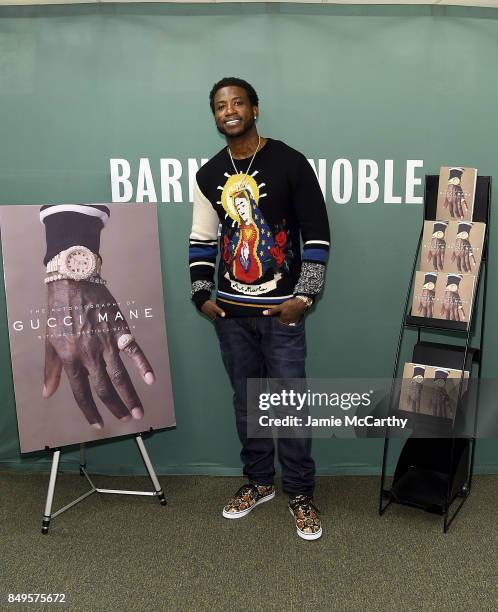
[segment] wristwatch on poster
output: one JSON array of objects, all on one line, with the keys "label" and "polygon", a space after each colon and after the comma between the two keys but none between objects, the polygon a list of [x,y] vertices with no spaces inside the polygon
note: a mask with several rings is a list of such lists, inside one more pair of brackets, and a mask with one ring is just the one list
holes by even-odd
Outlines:
[{"label": "wristwatch on poster", "polygon": [[457,239],[468,240],[469,238],[470,231],[472,227],[472,223],[468,222],[461,222],[463,223],[459,223],[456,237]]},{"label": "wristwatch on poster", "polygon": [[100,276],[102,261],[99,255],[96,254],[86,247],[80,245],[76,245],[60,252],[47,263],[45,283],[60,280],[85,281],[105,284],[105,282]]},{"label": "wristwatch on poster", "polygon": [[297,299],[301,300],[306,306],[306,310],[307,310],[312,306],[314,302],[312,298],[308,296],[298,294],[298,295],[293,296]]},{"label": "wristwatch on poster", "polygon": [[425,366],[421,366],[417,365],[419,366],[415,366],[413,371],[412,380],[413,381],[420,384],[424,382]]},{"label": "wristwatch on poster", "polygon": [[432,238],[435,238],[441,240],[445,238],[445,233],[448,223],[449,222],[441,221],[437,221],[433,223],[433,229]]},{"label": "wristwatch on poster", "polygon": [[446,283],[445,291],[453,292],[454,293],[459,291],[459,285],[463,278],[463,276],[459,274],[448,274],[447,279],[447,285]]}]

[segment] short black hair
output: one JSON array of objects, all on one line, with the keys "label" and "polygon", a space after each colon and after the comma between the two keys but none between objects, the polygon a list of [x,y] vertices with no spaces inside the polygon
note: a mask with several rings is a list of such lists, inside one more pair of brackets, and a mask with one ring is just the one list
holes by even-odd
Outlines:
[{"label": "short black hair", "polygon": [[232,86],[237,86],[243,88],[246,92],[252,106],[259,106],[259,99],[254,87],[245,80],[235,77],[225,77],[213,85],[209,95],[210,106],[213,113],[215,112],[214,105],[214,98],[217,91],[223,87]]}]

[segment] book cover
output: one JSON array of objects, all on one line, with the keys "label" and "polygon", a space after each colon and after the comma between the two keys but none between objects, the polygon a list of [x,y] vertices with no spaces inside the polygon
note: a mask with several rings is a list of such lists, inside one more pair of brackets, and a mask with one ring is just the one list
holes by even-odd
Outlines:
[{"label": "book cover", "polygon": [[469,323],[470,320],[473,302],[475,283],[476,278],[474,274],[439,273],[436,287],[434,317],[451,321],[456,321]]},{"label": "book cover", "polygon": [[[423,414],[441,418],[454,420],[462,376],[462,370],[412,363],[406,363],[404,367],[399,406],[400,410],[417,414]],[[464,370],[464,378],[462,390],[462,396],[468,387],[469,372]]]},{"label": "book cover", "polygon": [[436,219],[449,220],[453,219],[463,221],[463,220],[472,221],[477,175],[477,169],[465,167],[440,167]]},{"label": "book cover", "polygon": [[425,221],[423,233],[421,253],[420,270],[424,272],[446,272],[478,274],[482,254],[486,224],[482,223],[465,221],[450,221],[438,220],[436,221]]},{"label": "book cover", "polygon": [[[156,204],[107,204],[106,223],[101,230],[98,273],[81,279],[50,275],[43,259],[48,244],[39,206],[10,205],[0,206],[0,219],[11,357],[21,453],[140,433],[175,426],[175,418],[167,339]],[[68,271],[78,274],[91,259],[84,247],[75,246],[61,252]],[[85,206],[68,204],[53,208],[69,209],[74,214]]]},{"label": "book cover", "polygon": [[459,322],[469,322],[472,309],[476,277],[474,274],[468,274],[416,271],[411,312],[412,316],[441,319]]}]

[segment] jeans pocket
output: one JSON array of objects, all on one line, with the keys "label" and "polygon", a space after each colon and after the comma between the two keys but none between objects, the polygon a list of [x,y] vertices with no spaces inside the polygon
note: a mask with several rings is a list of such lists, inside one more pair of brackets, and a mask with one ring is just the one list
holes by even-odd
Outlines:
[{"label": "jeans pocket", "polygon": [[271,318],[275,321],[277,326],[282,329],[286,329],[292,331],[300,330],[303,328],[304,324],[304,317],[300,317],[302,318],[294,324],[284,323],[286,322],[281,321],[279,317],[278,316],[274,316]]}]

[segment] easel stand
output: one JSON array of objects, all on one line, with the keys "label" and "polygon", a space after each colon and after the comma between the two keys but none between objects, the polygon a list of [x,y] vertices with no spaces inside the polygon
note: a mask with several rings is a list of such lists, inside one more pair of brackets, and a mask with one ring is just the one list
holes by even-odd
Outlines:
[{"label": "easel stand", "polygon": [[[443,516],[443,532],[445,533],[470,494],[473,474],[479,394],[479,386],[474,408],[474,426],[473,437],[462,438],[455,434],[455,421],[448,419],[445,425],[445,437],[411,437],[407,439],[399,457],[390,489],[385,486],[389,447],[389,429],[385,436],[380,489],[379,512],[381,516],[392,502],[414,507]],[[464,373],[466,369],[472,377],[472,363],[477,364],[477,380],[481,378],[488,270],[489,238],[489,217],[491,186],[491,177],[478,177],[474,202],[473,221],[486,223],[481,263],[477,276],[470,319],[468,323],[409,315],[417,262],[421,253],[423,228],[421,232],[413,264],[397,346],[389,406],[389,413],[396,411],[395,380],[399,377],[401,349],[406,328],[417,328],[417,341],[414,347],[412,361],[421,364],[461,370],[455,419],[469,407],[464,400]],[[438,176],[426,176],[424,220],[435,221],[438,186]],[[449,337],[460,338],[460,344],[422,341],[421,333],[445,333]],[[471,346],[473,329],[480,314],[480,331],[476,346]],[[417,415],[418,420],[430,429],[430,421],[434,416]],[[424,416],[429,421],[423,422]]]},{"label": "easel stand", "polygon": [[41,530],[42,534],[48,534],[51,519],[56,517],[85,499],[95,493],[106,494],[136,495],[157,497],[162,505],[166,505],[167,501],[159,482],[143,441],[142,437],[139,433],[135,437],[139,450],[154,488],[154,492],[118,490],[97,488],[91,479],[86,469],[85,452],[85,444],[80,444],[80,475],[85,477],[91,486],[91,489],[56,512],[52,512],[52,508],[61,450],[57,449],[54,451],[44,515]]}]

